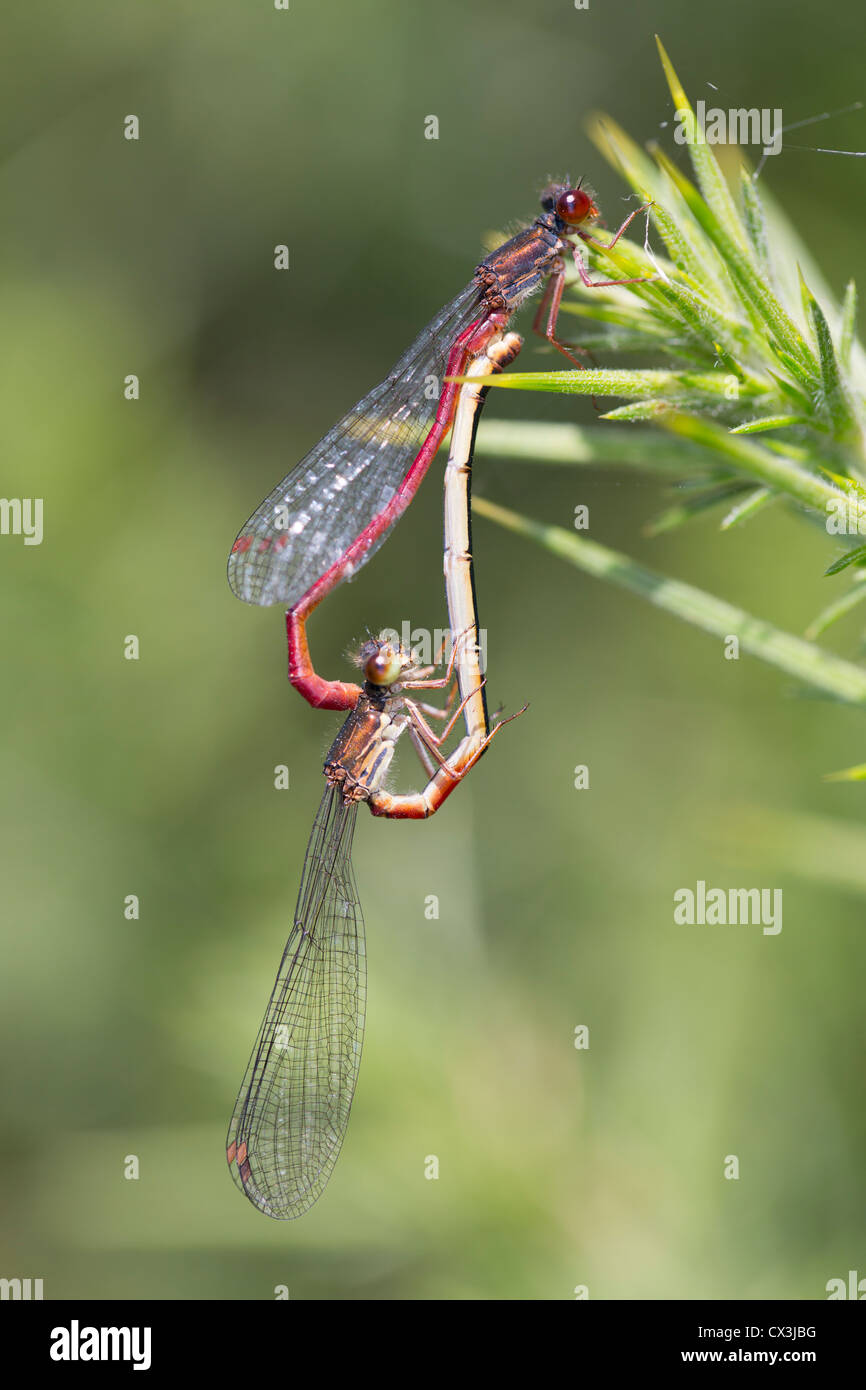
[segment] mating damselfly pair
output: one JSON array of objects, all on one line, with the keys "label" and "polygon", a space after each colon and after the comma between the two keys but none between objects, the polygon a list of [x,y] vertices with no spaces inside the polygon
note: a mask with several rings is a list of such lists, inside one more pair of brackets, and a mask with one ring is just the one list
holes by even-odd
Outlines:
[{"label": "mating damselfly pair", "polygon": [[[349,713],[324,762],[326,787],[308,846],[293,925],[230,1123],[226,1154],[235,1181],[258,1209],[278,1219],[300,1216],[319,1197],[330,1175],[344,1139],[358,1072],[365,1016],[366,960],[363,919],[350,861],[357,805],[363,801],[377,817],[423,819],[435,812],[486,750],[505,720],[490,722],[480,666],[469,504],[473,445],[488,378],[515,359],[522,340],[506,330],[515,311],[528,296],[544,291],[533,327],[580,369],[575,348],[558,341],[556,328],[569,254],[587,287],[638,283],[590,278],[580,243],[610,248],[644,207],[633,211],[607,244],[592,238],[599,211],[586,188],[552,184],[541,197],[542,215],[480,262],[469,285],[432,320],[385,378],[328,432],[257,508],[235,541],[227,569],[234,594],[250,603],[286,606],[290,683],[314,706]],[[445,581],[453,649],[444,677],[416,664],[411,654],[382,639],[372,639],[358,653],[364,684],[325,680],[312,667],[306,630],[308,616],[328,592],[368,561],[410,503],[449,429],[453,430],[445,478]],[[419,792],[393,794],[383,785],[398,741],[407,732],[429,779]],[[453,677],[460,697],[453,711],[422,703],[411,692],[448,688]],[[461,718],[465,732],[450,754],[442,746]],[[442,733],[433,732],[433,719],[443,720]],[[440,385],[431,399],[430,378]]]}]

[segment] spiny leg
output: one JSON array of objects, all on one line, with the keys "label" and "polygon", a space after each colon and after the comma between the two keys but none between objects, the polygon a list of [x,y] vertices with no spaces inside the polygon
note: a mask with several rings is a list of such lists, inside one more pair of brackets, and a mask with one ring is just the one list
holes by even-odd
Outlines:
[{"label": "spiny leg", "polygon": [[445,707],[434,706],[423,702],[417,702],[417,708],[421,710],[428,718],[445,719],[449,716],[453,702],[457,692],[457,686],[456,681],[452,681],[447,697]]},{"label": "spiny leg", "polygon": [[654,281],[659,278],[658,274],[630,278],[606,280],[593,280],[589,275],[577,247],[573,247],[573,255],[575,264],[582,282],[586,287],[595,288],[622,286]]},{"label": "spiny leg", "polygon": [[[572,248],[574,262],[582,282],[587,287],[593,288],[612,287],[651,282],[661,277],[658,272],[645,276],[607,280],[594,280],[590,277],[578,247],[574,244]],[[577,235],[587,244],[603,251],[613,248],[635,217],[642,212],[647,213],[647,234],[649,213],[653,202],[649,202],[634,210],[624,221],[609,243],[600,242],[589,233],[578,231]]]},{"label": "spiny leg", "polygon": [[579,237],[586,242],[602,249],[614,247],[634,219],[642,212],[648,213],[653,204],[652,200],[632,211],[620,226],[610,242],[604,243],[595,240],[589,232],[578,232]]},{"label": "spiny leg", "polygon": [[465,739],[443,764],[421,792],[405,794],[393,794],[383,791],[374,792],[367,803],[373,815],[396,819],[424,819],[435,813],[478,760],[498,731],[527,710],[525,706],[512,716],[499,722],[479,744],[475,739]]},{"label": "spiny leg", "polygon": [[[577,345],[564,343],[556,337],[556,328],[565,281],[565,265],[561,258],[556,259],[538,310],[533,321],[533,331],[542,336],[580,370],[587,369],[573,354],[580,351],[588,352]],[[545,327],[540,326],[546,312],[547,322]]]},{"label": "spiny leg", "polygon": [[[429,750],[443,767],[447,765],[447,761],[438,751],[439,747],[445,742],[468,701],[477,694],[478,690],[473,690],[468,693],[454,712],[440,735],[436,735],[427,723],[422,713],[423,708],[408,698],[404,700],[405,707],[410,716],[414,726],[424,740]],[[483,687],[486,681],[482,680],[479,690]]]},{"label": "spiny leg", "polygon": [[[453,644],[448,666],[444,676],[440,678],[430,679],[411,678],[407,680],[401,680],[400,685],[405,689],[441,689],[446,687],[451,680],[455,662],[460,643],[469,633],[474,631],[474,626],[466,629],[459,633]],[[434,667],[424,667],[418,674],[423,676]]]},{"label": "spiny leg", "polygon": [[410,723],[408,733],[421,763],[424,768],[428,778],[432,780],[436,773],[436,765],[426,745],[414,725]]}]

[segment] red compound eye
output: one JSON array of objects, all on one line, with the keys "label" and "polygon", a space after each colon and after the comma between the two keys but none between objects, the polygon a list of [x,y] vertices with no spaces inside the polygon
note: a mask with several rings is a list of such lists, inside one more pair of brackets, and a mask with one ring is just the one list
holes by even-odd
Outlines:
[{"label": "red compound eye", "polygon": [[560,194],[556,201],[555,210],[559,218],[569,226],[576,226],[585,220],[594,210],[591,196],[585,191],[581,189],[570,189]]}]

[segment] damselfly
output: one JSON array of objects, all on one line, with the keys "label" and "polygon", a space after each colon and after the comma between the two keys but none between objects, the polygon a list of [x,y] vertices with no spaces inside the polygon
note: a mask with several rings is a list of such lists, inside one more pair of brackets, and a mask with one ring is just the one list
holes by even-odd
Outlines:
[{"label": "damselfly", "polygon": [[286,605],[290,680],[312,705],[330,707],[339,683],[322,680],[313,669],[306,637],[306,620],[319,601],[338,583],[354,574],[379,547],[412,498],[452,422],[459,386],[448,378],[462,377],[471,361],[499,336],[522,301],[545,287],[533,327],[580,368],[572,349],[555,335],[566,270],[565,256],[570,253],[583,284],[597,287],[637,283],[638,279],[592,280],[581,252],[581,244],[612,248],[643,208],[634,209],[606,245],[591,234],[600,213],[588,189],[555,183],[541,195],[542,215],[480,262],[469,285],[438,313],[393,367],[387,377],[336,423],[257,508],[235,540],[227,568],[234,594],[249,603]]},{"label": "damselfly", "polygon": [[[425,715],[445,713],[415,702],[406,691],[446,686],[451,677],[458,639],[445,678],[429,679],[431,668],[414,668],[410,655],[376,638],[361,650],[365,681],[356,704],[327,755],[324,771],[327,783],[306,854],[294,923],[237,1101],[227,1137],[227,1159],[235,1181],[260,1210],[275,1218],[294,1218],[307,1210],[322,1192],[337,1159],[346,1129],[360,1062],[365,1013],[366,961],[363,918],[351,863],[351,847],[358,804],[365,801],[376,815],[400,815],[406,799],[414,816],[418,801],[430,797],[430,810],[459,782],[505,721],[497,724],[475,747],[471,759],[464,748],[453,765],[438,750],[464,707],[461,701],[440,735],[435,735]],[[427,790],[404,797],[382,789],[399,737],[408,729],[419,746],[440,761]]]}]

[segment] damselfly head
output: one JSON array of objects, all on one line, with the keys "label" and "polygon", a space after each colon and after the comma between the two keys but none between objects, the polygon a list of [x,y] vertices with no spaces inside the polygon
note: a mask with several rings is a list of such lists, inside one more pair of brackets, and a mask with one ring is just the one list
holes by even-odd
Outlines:
[{"label": "damselfly head", "polygon": [[546,212],[553,213],[566,228],[576,228],[598,217],[599,210],[590,191],[579,186],[573,188],[563,184],[551,184],[541,196],[541,205]]},{"label": "damselfly head", "polygon": [[365,680],[372,685],[379,687],[389,686],[397,682],[405,670],[411,663],[411,659],[398,644],[382,638],[374,638],[363,645],[358,655],[358,663],[363,669]]}]

